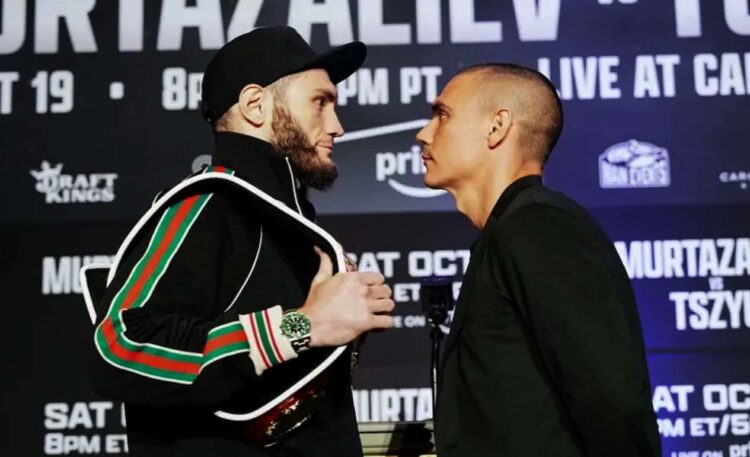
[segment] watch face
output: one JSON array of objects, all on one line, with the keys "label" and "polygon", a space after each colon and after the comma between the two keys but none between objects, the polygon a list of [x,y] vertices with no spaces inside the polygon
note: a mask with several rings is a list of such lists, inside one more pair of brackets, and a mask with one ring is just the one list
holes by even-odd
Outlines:
[{"label": "watch face", "polygon": [[309,336],[311,330],[311,326],[308,318],[301,313],[295,312],[284,315],[281,325],[281,330],[283,335],[291,339],[297,339]]}]

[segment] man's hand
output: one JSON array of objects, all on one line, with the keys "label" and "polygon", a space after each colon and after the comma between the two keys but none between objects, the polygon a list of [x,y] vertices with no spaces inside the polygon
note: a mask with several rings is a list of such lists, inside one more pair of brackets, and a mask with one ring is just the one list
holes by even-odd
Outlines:
[{"label": "man's hand", "polygon": [[364,272],[341,272],[333,275],[333,266],[329,256],[316,247],[316,251],[320,257],[320,268],[313,280],[306,302],[299,311],[307,315],[312,324],[310,347],[331,346],[340,346],[348,343],[361,334],[369,330],[390,328],[393,324],[393,317],[379,313],[390,313],[394,308],[394,303],[391,297],[391,290],[384,282],[384,278],[380,273]]}]

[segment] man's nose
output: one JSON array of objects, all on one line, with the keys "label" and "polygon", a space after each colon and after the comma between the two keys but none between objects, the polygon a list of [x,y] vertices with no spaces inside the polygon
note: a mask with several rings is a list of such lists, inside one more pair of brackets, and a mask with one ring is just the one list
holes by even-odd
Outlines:
[{"label": "man's nose", "polygon": [[417,141],[424,145],[429,145],[432,139],[431,130],[432,121],[431,121],[421,129],[416,135]]},{"label": "man's nose", "polygon": [[333,137],[339,137],[343,135],[344,131],[343,127],[340,122],[337,115],[334,110],[331,117],[328,121],[328,125],[325,131]]}]

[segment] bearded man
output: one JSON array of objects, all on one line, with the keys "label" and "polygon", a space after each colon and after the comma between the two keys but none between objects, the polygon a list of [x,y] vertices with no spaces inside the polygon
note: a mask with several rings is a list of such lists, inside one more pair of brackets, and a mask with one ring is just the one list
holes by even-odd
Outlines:
[{"label": "bearded man", "polygon": [[[314,224],[314,209],[306,197],[305,188],[327,189],[338,175],[332,156],[334,139],[344,133],[335,111],[336,84],[358,69],[366,56],[365,46],[357,41],[318,55],[292,27],[259,28],[232,40],[216,53],[204,74],[202,114],[213,127],[216,147],[212,166],[169,191],[145,215],[121,247],[99,304],[103,310],[96,332],[91,381],[98,393],[125,403],[130,455],[354,456],[362,454],[351,395],[350,360],[326,349],[342,349],[363,332],[391,327],[392,294],[382,275],[341,270],[342,256],[333,239]],[[240,414],[238,404],[247,399],[255,402],[249,414]],[[338,272],[330,256],[338,257]]]}]

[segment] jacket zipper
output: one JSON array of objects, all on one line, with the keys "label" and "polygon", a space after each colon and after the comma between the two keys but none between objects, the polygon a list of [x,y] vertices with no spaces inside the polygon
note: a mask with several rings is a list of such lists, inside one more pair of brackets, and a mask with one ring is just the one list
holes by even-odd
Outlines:
[{"label": "jacket zipper", "polygon": [[298,199],[296,185],[296,180],[288,157],[285,157],[286,164],[291,178],[291,182],[294,199],[297,210],[301,216],[303,214]]}]

